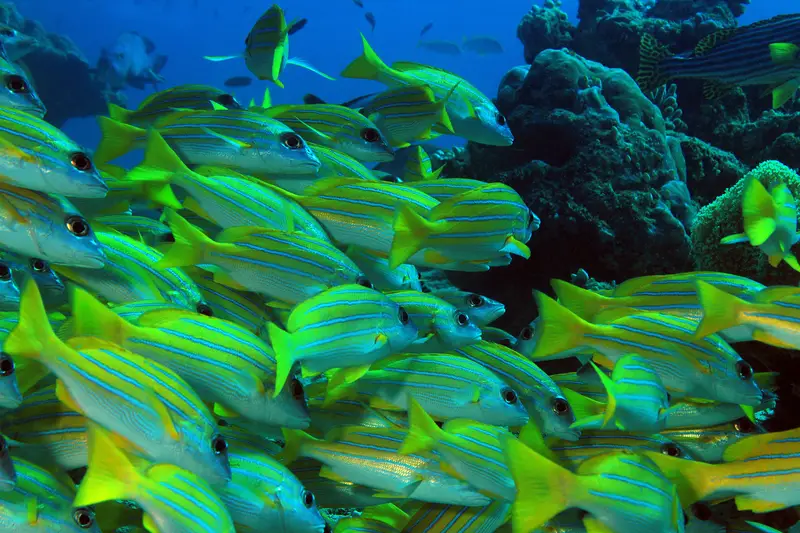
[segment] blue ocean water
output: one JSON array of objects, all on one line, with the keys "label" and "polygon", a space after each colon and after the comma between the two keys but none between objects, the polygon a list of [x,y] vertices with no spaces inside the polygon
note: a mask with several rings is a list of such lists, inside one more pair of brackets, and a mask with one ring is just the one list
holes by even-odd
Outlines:
[{"label": "blue ocean water", "polygon": [[[308,18],[308,25],[291,39],[290,56],[302,58],[335,77],[362,50],[358,32],[364,32],[377,52],[387,61],[408,60],[439,66],[463,76],[486,94],[496,95],[498,82],[509,68],[523,63],[522,46],[516,37],[516,26],[532,4],[531,0],[488,1],[484,0],[363,0],[363,9],[350,0],[292,0],[283,3],[288,19]],[[103,48],[113,42],[122,31],[137,31],[153,40],[159,53],[169,55],[169,61],[162,73],[168,86],[186,83],[202,83],[220,86],[230,77],[249,74],[243,61],[209,63],[201,56],[234,54],[242,51],[244,39],[254,23],[271,2],[247,0],[75,0],[15,0],[22,15],[40,21],[48,31],[69,36],[81,49],[91,64],[95,64]],[[269,87],[274,103],[299,102],[305,92],[314,92],[328,101],[339,102],[379,89],[381,85],[367,81],[342,79],[330,83],[303,69],[288,67],[282,76],[285,90],[261,81],[232,91],[240,101],[261,100],[264,88]],[[417,47],[420,29],[429,22],[434,25],[424,38],[460,42],[465,36],[490,35],[502,43],[504,54],[480,57],[469,53],[454,57],[439,55]],[[742,24],[797,10],[797,0],[753,0],[742,20]],[[86,145],[93,146],[100,136],[92,118],[71,120],[64,129]],[[151,90],[127,89],[129,106],[136,106]],[[562,9],[575,19],[579,0],[563,0]],[[363,16],[372,11],[377,21],[374,33]],[[457,139],[441,139],[446,144],[460,143]]]}]

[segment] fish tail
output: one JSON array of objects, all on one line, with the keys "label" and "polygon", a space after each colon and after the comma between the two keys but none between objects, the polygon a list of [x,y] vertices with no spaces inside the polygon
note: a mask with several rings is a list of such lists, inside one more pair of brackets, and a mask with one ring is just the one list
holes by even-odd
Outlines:
[{"label": "fish tail", "polygon": [[519,433],[519,440],[532,450],[558,464],[557,455],[549,448],[541,431],[534,420],[530,419],[521,429]]},{"label": "fish tail", "polygon": [[742,309],[747,303],[739,298],[703,281],[697,281],[697,291],[700,304],[703,311],[703,316],[694,334],[697,340],[737,325]]},{"label": "fish tail", "polygon": [[138,179],[143,176],[146,179],[152,179],[161,178],[166,179],[175,175],[191,174],[192,172],[169,145],[157,130],[152,129],[148,132],[143,161],[126,174],[126,179]]},{"label": "fish tail", "polygon": [[594,362],[589,362],[594,369],[599,377],[601,382],[607,393],[607,402],[604,410],[602,427],[605,428],[613,418],[615,414],[617,405],[616,390],[615,384]]},{"label": "fish tail", "polygon": [[747,181],[744,187],[742,199],[742,208],[745,233],[753,246],[759,246],[766,242],[774,232],[777,226],[776,218],[777,212],[773,197],[759,180],[751,177]]},{"label": "fish tail", "polygon": [[295,57],[287,60],[286,64],[300,67],[310,71],[328,80],[334,81],[336,79],[322,72],[308,62],[302,59]]},{"label": "fish tail", "polygon": [[661,62],[672,54],[668,47],[659,42],[656,38],[649,34],[645,33],[642,37],[640,48],[640,59],[639,70],[636,81],[643,92],[651,91],[664,84],[669,80],[669,76],[663,73],[660,66]]},{"label": "fish tail", "polygon": [[423,244],[430,235],[435,233],[440,223],[431,221],[406,206],[401,206],[396,216],[393,225],[394,235],[389,256],[389,269],[395,269],[405,262],[418,251],[422,248]]},{"label": "fish tail", "polygon": [[171,209],[165,209],[164,216],[166,221],[173,233],[175,241],[165,255],[154,265],[156,269],[162,269],[200,264],[203,260],[207,249],[214,246],[216,242]]},{"label": "fish tail", "polygon": [[583,289],[571,283],[562,280],[552,279],[551,285],[558,299],[559,303],[583,319],[591,321],[594,317],[607,308],[618,305],[615,299],[604,296],[589,290]]},{"label": "fish tail", "polygon": [[452,134],[454,131],[452,123],[448,113],[446,107],[455,91],[461,82],[455,84],[442,99],[437,102],[441,114],[437,122],[437,125],[441,126],[443,129]]},{"label": "fish tail", "polygon": [[121,106],[115,104],[109,103],[108,108],[110,118],[115,121],[123,123],[128,123],[133,112]]},{"label": "fish tail", "polygon": [[50,357],[55,357],[54,347],[64,345],[52,328],[38,287],[33,279],[27,279],[22,292],[20,302],[20,316],[17,326],[10,332],[3,346],[3,350],[13,357],[22,357],[46,363]]},{"label": "fish tail", "polygon": [[244,57],[240,54],[236,54],[238,55],[218,56],[203,56],[203,58],[209,61],[216,62],[218,62],[225,61]]},{"label": "fish tail", "polygon": [[319,440],[300,430],[295,430],[282,428],[283,435],[285,444],[283,450],[276,456],[284,465],[288,465],[295,461],[297,458],[302,456],[302,446],[307,443],[318,442]]},{"label": "fish tail", "polygon": [[141,476],[129,459],[113,442],[109,434],[91,421],[88,425],[88,448],[89,462],[87,471],[78,489],[73,505],[77,507],[91,505],[105,501],[134,499],[135,495],[135,489]]},{"label": "fish tail", "polygon": [[[709,483],[710,480],[718,477],[712,475],[717,465],[673,457],[657,452],[643,452],[647,457],[653,460],[666,477],[676,485],[681,505],[685,507],[703,499],[711,493],[715,485],[719,488],[719,483]],[[726,456],[724,461],[730,461]]]},{"label": "fish tail", "polygon": [[121,345],[127,335],[129,329],[133,326],[85,290],[76,286],[71,289],[72,313],[73,317],[72,336],[77,337],[95,337]]},{"label": "fish tail", "polygon": [[274,351],[277,364],[275,390],[272,396],[277,397],[291,374],[296,360],[296,348],[291,334],[273,323],[267,323],[270,342]]},{"label": "fish tail", "polygon": [[505,440],[504,451],[507,464],[517,487],[517,495],[512,508],[512,518],[514,531],[536,531],[556,515],[569,507],[569,498],[577,488],[578,480],[576,475],[532,450],[516,439],[510,438]]},{"label": "fish tail", "polygon": [[96,164],[102,164],[113,160],[127,153],[136,147],[137,143],[146,136],[145,130],[112,119],[108,117],[98,116],[98,122],[101,132],[101,138],[94,156]]},{"label": "fish tail", "polygon": [[565,387],[562,391],[570,406],[574,414],[577,421],[573,426],[578,425],[585,419],[592,418],[596,419],[597,415],[603,413],[606,405],[601,402],[592,399]]},{"label": "fish tail", "polygon": [[445,433],[425,411],[413,397],[410,399],[409,418],[409,431],[399,451],[400,454],[417,454],[421,452],[429,451],[433,449],[437,442],[443,441],[446,437]]},{"label": "fish tail", "polygon": [[534,296],[541,319],[540,323],[535,329],[536,345],[530,356],[534,361],[538,358],[546,358],[574,348],[581,338],[584,332],[592,328],[591,324],[564,306],[542,292],[534,291]]},{"label": "fish tail", "polygon": [[389,66],[385,64],[372,48],[363,34],[362,35],[363,53],[342,71],[341,76],[347,78],[364,79],[377,80],[381,73],[390,70]]}]

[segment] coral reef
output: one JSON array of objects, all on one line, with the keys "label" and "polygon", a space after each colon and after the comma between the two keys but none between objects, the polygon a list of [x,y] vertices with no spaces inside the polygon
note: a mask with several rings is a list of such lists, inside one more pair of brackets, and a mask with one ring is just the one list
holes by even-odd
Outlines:
[{"label": "coral reef", "polygon": [[107,111],[107,99],[117,100],[113,95],[106,94],[104,86],[95,80],[88,62],[76,45],[67,37],[49,33],[36,21],[26,19],[18,12],[14,3],[1,3],[0,8],[0,22],[5,23],[30,38],[29,43],[24,55],[19,61],[22,67],[29,71],[37,91],[48,110],[46,120],[59,127],[70,118],[102,114]]},{"label": "coral reef", "polygon": [[545,0],[542,6],[534,4],[518,25],[517,36],[524,45],[525,62],[532,63],[539,52],[546,49],[567,47],[571,44],[576,30],[568,20],[567,14],[560,8],[561,4],[560,0]]}]

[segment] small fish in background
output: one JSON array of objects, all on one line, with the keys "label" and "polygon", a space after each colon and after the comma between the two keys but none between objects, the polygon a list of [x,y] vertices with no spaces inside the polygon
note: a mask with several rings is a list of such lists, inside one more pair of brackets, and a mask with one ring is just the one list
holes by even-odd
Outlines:
[{"label": "small fish in background", "polygon": [[96,69],[98,79],[104,81],[113,90],[121,90],[128,86],[144,90],[146,85],[151,84],[155,86],[165,79],[159,74],[166,64],[168,59],[166,55],[155,55],[155,44],[149,39],[134,31],[121,33],[112,45],[102,50]]},{"label": "small fish in background", "polygon": [[359,7],[362,8],[364,7],[362,0],[353,0],[353,3]]},{"label": "small fish in background", "polygon": [[441,54],[454,56],[461,55],[461,49],[458,44],[449,41],[429,40],[426,41],[420,40],[417,46],[428,51]]},{"label": "small fish in background", "polygon": [[376,24],[376,19],[373,13],[372,12],[369,12],[365,13],[365,18],[371,26],[371,30],[374,32]]},{"label": "small fish in background", "polygon": [[235,76],[227,79],[223,84],[227,87],[245,87],[251,85],[253,81],[251,77],[247,76]]},{"label": "small fish in background", "polygon": [[492,55],[501,54],[505,51],[499,41],[491,37],[481,36],[475,36],[477,37],[464,38],[461,48],[465,51],[475,53],[479,55]]},{"label": "small fish in background", "polygon": [[36,42],[34,38],[20,32],[8,24],[0,23],[0,55],[9,61],[17,61],[21,59],[32,50]]},{"label": "small fish in background", "polygon": [[420,32],[420,37],[424,36],[427,32],[431,30],[433,26],[433,24],[431,21],[424,26],[423,27]]},{"label": "small fish in background", "polygon": [[293,35],[305,27],[308,22],[308,18],[303,18],[294,22],[288,30],[288,35]]}]

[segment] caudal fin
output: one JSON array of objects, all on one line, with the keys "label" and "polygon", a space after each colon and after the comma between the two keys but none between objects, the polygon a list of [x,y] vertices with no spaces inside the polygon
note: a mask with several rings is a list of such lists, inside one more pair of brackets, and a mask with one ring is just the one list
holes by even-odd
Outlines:
[{"label": "caudal fin", "polygon": [[158,131],[150,130],[147,135],[144,158],[141,163],[126,174],[125,179],[134,180],[154,180],[158,178],[168,179],[175,175],[191,174],[192,172],[184,163],[164,139]]},{"label": "caudal fin", "polygon": [[379,57],[372,48],[362,33],[363,54],[352,62],[342,71],[341,76],[347,78],[377,80],[380,74],[391,69]]},{"label": "caudal fin", "polygon": [[583,319],[589,321],[594,321],[594,317],[609,308],[620,306],[618,299],[610,298],[588,290],[579,287],[571,283],[562,280],[552,279],[551,285],[560,303],[565,307]]},{"label": "caudal fin", "polygon": [[58,337],[52,328],[38,287],[33,279],[27,279],[22,292],[20,302],[20,314],[17,326],[10,332],[3,346],[3,350],[12,357],[23,357],[47,363],[48,359],[56,354],[56,347],[64,347],[63,343]]},{"label": "caudal fin", "polygon": [[409,431],[399,451],[402,454],[413,454],[433,450],[437,442],[442,442],[447,438],[446,434],[426,412],[414,398],[410,398],[409,419]]},{"label": "caudal fin", "polygon": [[697,281],[697,291],[700,304],[703,311],[703,317],[695,332],[695,338],[700,339],[729,328],[738,325],[741,312],[749,303],[708,283],[701,281]]},{"label": "caudal fin", "polygon": [[308,62],[300,58],[295,57],[287,60],[286,65],[292,65],[303,68],[312,72],[328,80],[334,81],[336,79],[322,72]]},{"label": "caudal fin", "polygon": [[73,316],[71,333],[73,337],[95,337],[121,345],[128,334],[135,327],[85,290],[74,285],[71,289],[72,312]]},{"label": "caudal fin", "polygon": [[275,390],[272,397],[277,397],[291,374],[296,360],[296,351],[291,334],[271,322],[267,324],[270,343],[274,351],[277,364],[276,369],[276,377]]},{"label": "caudal fin", "polygon": [[592,327],[592,325],[542,292],[534,291],[534,296],[538,309],[540,317],[535,330],[535,338],[536,344],[530,356],[531,360],[544,359],[557,359],[569,357],[569,351],[582,345],[581,340],[584,332]]},{"label": "caudal fin", "polygon": [[636,80],[642,91],[647,92],[653,90],[669,81],[669,77],[662,72],[660,64],[666,58],[670,57],[672,54],[669,48],[659,42],[656,38],[649,34],[643,34],[640,46],[640,58],[639,71]]},{"label": "caudal fin", "polygon": [[208,248],[217,244],[210,238],[171,209],[165,209],[164,218],[175,236],[175,241],[165,255],[154,265],[156,269],[163,269],[184,266],[190,266],[202,263]]},{"label": "caudal fin", "polygon": [[128,123],[133,112],[125,108],[115,104],[109,104],[108,109],[110,118],[118,122],[124,123]]},{"label": "caudal fin", "polygon": [[760,181],[754,178],[749,178],[744,186],[742,201],[742,208],[745,233],[753,246],[759,246],[766,242],[774,232],[777,226],[776,217],[776,207],[772,196]]},{"label": "caudal fin", "polygon": [[91,421],[88,425],[88,448],[89,462],[87,471],[79,487],[73,504],[75,507],[86,506],[106,501],[134,499],[140,475],[130,460],[113,442],[109,434]]},{"label": "caudal fin", "polygon": [[424,217],[406,206],[401,206],[396,216],[393,224],[394,234],[389,259],[389,269],[395,269],[405,262],[422,248],[427,238],[436,231],[439,223],[429,221]]},{"label": "caudal fin", "polygon": [[94,154],[95,163],[98,165],[111,161],[127,153],[137,147],[137,144],[143,141],[146,135],[146,131],[142,129],[120,122],[104,116],[98,116],[98,122],[101,132],[101,139]]}]

